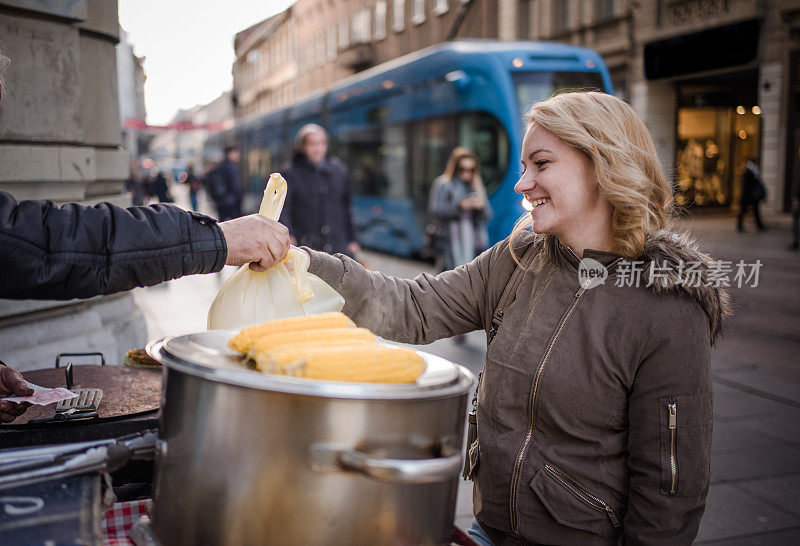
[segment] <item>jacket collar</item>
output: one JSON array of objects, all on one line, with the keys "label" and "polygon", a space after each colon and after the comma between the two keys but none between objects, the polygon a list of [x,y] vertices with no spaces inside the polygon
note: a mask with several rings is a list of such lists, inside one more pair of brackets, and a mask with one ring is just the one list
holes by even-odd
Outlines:
[{"label": "jacket collar", "polygon": [[[714,260],[708,255],[700,251],[695,240],[686,233],[679,233],[663,230],[647,237],[642,255],[635,260],[643,262],[642,267],[647,267],[652,263],[660,266],[669,272],[666,277],[643,288],[658,294],[672,294],[693,300],[702,308],[708,319],[712,344],[717,339],[724,319],[732,314],[733,305],[729,294],[724,288],[708,281],[708,272],[713,266]],[[526,237],[527,244],[538,245],[545,260],[563,267],[578,268],[580,260],[574,252],[552,235],[532,235],[531,239]],[[587,249],[584,253],[584,257],[595,259],[611,271],[620,260],[635,261],[619,254],[597,250]],[[696,284],[684,282],[680,279],[681,264],[699,263],[702,271],[702,281]],[[522,247],[514,250],[521,256]]]},{"label": "jacket collar", "polygon": [[584,249],[583,257],[579,257],[569,246],[562,244],[556,237],[556,242],[559,253],[572,265],[576,268],[578,267],[582,258],[590,258],[597,261],[607,268],[610,267],[624,257],[622,255],[614,252],[591,249]]},{"label": "jacket collar", "polygon": [[309,160],[305,154],[299,151],[296,151],[294,157],[296,161],[300,163],[306,168],[315,171],[326,172],[328,169],[329,162],[327,157],[323,158],[319,164],[315,165]]}]

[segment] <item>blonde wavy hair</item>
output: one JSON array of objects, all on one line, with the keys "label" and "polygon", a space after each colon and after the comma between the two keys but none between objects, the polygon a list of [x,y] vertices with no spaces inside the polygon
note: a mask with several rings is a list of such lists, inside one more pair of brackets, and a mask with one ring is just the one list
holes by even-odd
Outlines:
[{"label": "blonde wavy hair", "polygon": [[[526,114],[527,130],[536,125],[543,127],[577,150],[587,155],[594,165],[601,194],[612,204],[612,251],[629,258],[638,258],[643,252],[646,239],[652,234],[666,227],[673,213],[672,189],[660,163],[651,135],[641,119],[629,104],[614,96],[599,92],[570,92],[554,96],[544,101],[533,104]],[[511,249],[516,236],[530,228],[532,223],[531,215],[527,212],[516,224],[511,235]]]}]

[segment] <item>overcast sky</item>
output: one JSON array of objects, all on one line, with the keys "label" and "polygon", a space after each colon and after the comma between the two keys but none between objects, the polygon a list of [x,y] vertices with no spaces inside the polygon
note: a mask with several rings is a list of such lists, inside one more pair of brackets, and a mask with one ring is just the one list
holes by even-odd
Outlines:
[{"label": "overcast sky", "polygon": [[232,87],[231,68],[234,57],[233,38],[236,33],[281,11],[292,4],[294,0],[119,0],[119,23],[128,33],[137,55],[146,57],[144,67],[147,78],[145,85],[147,120],[150,124],[165,124],[177,110],[209,102]]}]

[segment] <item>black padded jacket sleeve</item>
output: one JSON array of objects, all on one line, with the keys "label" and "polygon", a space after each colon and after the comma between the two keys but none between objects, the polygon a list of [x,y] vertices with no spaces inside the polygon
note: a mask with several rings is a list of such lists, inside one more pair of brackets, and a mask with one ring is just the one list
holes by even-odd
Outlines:
[{"label": "black padded jacket sleeve", "polygon": [[71,203],[60,207],[45,201],[17,201],[8,193],[0,192],[0,298],[21,299],[61,299],[84,298],[127,290],[136,287],[153,285],[186,275],[219,271],[225,264],[227,249],[221,230],[212,218],[170,205],[124,208],[105,203],[89,207]]}]

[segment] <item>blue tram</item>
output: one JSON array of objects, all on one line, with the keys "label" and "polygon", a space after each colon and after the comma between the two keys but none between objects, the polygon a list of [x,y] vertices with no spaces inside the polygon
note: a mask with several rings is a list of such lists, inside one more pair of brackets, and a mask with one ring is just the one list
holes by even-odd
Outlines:
[{"label": "blue tram", "polygon": [[229,143],[241,147],[244,179],[249,181],[251,191],[259,195],[269,172],[276,172],[291,155],[294,134],[304,123],[317,122],[329,131],[331,153],[341,158],[350,169],[354,217],[360,243],[366,247],[407,257],[420,254],[424,249],[427,201],[432,182],[443,170],[450,151],[459,144],[473,149],[480,159],[483,179],[495,214],[489,226],[490,243],[505,238],[523,211],[521,199],[512,189],[519,175],[519,158],[524,126],[524,113],[529,105],[562,90],[591,89],[613,93],[609,73],[601,57],[594,50],[554,43],[466,40],[440,44],[377,66],[338,83],[330,90],[288,107],[244,122],[227,131],[209,137],[206,148],[218,149]]}]

